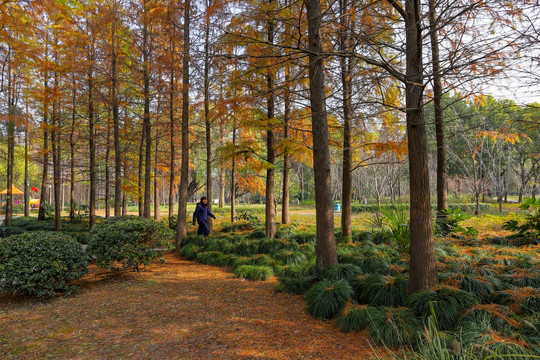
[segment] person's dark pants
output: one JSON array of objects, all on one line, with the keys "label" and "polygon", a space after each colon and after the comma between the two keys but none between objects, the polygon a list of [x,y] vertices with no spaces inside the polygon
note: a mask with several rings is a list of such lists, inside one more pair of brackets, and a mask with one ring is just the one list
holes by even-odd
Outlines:
[{"label": "person's dark pants", "polygon": [[210,231],[210,230],[206,222],[197,222],[199,223],[198,232],[197,230],[197,235],[204,235],[205,237],[209,235]]}]

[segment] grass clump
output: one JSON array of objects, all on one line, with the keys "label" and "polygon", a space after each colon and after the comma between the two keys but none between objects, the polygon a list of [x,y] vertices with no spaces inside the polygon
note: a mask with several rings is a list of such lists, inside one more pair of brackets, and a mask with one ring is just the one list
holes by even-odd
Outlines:
[{"label": "grass clump", "polygon": [[322,277],[334,281],[342,279],[348,281],[353,279],[359,275],[363,273],[361,268],[353,264],[343,263],[344,264],[339,264],[331,266],[324,270]]},{"label": "grass clump", "polygon": [[429,290],[419,291],[408,296],[404,304],[413,310],[420,317],[426,321],[430,316],[435,315],[438,325],[441,330],[448,330],[454,327],[458,320],[461,313],[475,304],[477,300],[475,296],[465,291],[445,286],[439,286]]},{"label": "grass clump", "polygon": [[189,243],[189,244],[185,246],[180,249],[180,255],[184,257],[189,260],[193,260],[197,259],[197,255],[200,250],[200,246],[194,243]]},{"label": "grass clump", "polygon": [[298,265],[306,261],[307,261],[307,257],[301,252],[284,249],[281,250],[273,254],[273,257],[277,260],[281,262],[286,265]]},{"label": "grass clump", "polygon": [[350,285],[344,280],[339,280],[335,281],[324,279],[311,287],[306,293],[304,297],[307,304],[307,309],[310,315],[316,318],[330,319],[335,317],[343,308],[349,299],[351,299],[354,293]]},{"label": "grass clump", "polygon": [[254,280],[268,280],[274,275],[272,267],[267,266],[245,265],[241,265],[234,269],[235,275],[240,278]]},{"label": "grass clump", "polygon": [[369,329],[372,339],[379,344],[391,347],[409,345],[415,342],[423,328],[420,320],[416,317],[411,309],[403,307],[391,308],[383,308],[378,312],[374,313],[373,321],[370,324]]},{"label": "grass clump", "polygon": [[377,274],[372,274],[367,277],[359,288],[360,293],[358,294],[360,302],[374,306],[382,306],[397,307],[402,306],[405,300],[408,281],[404,275],[388,276]]},{"label": "grass clump", "polygon": [[353,304],[349,302],[338,316],[336,319],[336,325],[342,332],[347,333],[352,331],[359,332],[367,328],[370,323],[374,317],[380,316],[380,309],[366,305],[357,304]]}]

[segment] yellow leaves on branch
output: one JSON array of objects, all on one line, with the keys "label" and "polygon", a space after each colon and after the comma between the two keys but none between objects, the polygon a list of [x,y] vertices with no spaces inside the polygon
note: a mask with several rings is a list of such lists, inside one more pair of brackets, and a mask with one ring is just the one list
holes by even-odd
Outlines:
[{"label": "yellow leaves on branch", "polygon": [[475,137],[480,137],[487,138],[495,142],[502,139],[505,143],[509,143],[513,145],[520,141],[520,137],[525,137],[525,134],[518,134],[510,132],[510,129],[504,128],[499,131],[487,130],[480,131]]},{"label": "yellow leaves on branch", "polygon": [[381,157],[384,153],[391,152],[395,154],[397,159],[400,160],[408,153],[408,143],[405,139],[405,141],[393,141],[379,142],[369,143],[364,146],[366,151],[372,151],[377,157]]}]

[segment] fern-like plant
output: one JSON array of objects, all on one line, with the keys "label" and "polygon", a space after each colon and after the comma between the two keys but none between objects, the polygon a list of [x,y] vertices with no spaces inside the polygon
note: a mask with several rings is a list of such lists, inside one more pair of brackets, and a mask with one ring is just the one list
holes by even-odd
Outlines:
[{"label": "fern-like plant", "polygon": [[416,292],[408,296],[405,302],[406,306],[414,310],[417,315],[426,321],[430,316],[434,315],[438,324],[438,328],[442,330],[448,330],[454,327],[458,320],[461,313],[475,304],[478,301],[474,295],[465,291],[445,286],[437,286],[429,290],[424,290]]},{"label": "fern-like plant", "polygon": [[324,279],[311,287],[306,293],[304,297],[307,304],[307,309],[310,315],[316,318],[330,319],[336,316],[343,308],[348,300],[354,296],[354,293],[350,285],[344,280],[330,281],[332,280]]},{"label": "fern-like plant", "polygon": [[365,280],[359,295],[360,302],[374,306],[384,306],[397,307],[402,306],[405,300],[408,283],[408,279],[404,275],[390,276],[375,274],[370,274]]},{"label": "fern-like plant", "polygon": [[358,266],[351,264],[345,263],[343,264],[339,264],[329,267],[323,272],[322,277],[331,280],[338,280],[343,279],[347,281],[354,279],[357,275],[362,274],[362,269]]},{"label": "fern-like plant", "polygon": [[348,302],[342,311],[335,320],[336,325],[342,332],[347,333],[352,331],[359,332],[365,329],[369,324],[373,318],[381,316],[378,308],[365,305],[354,304],[350,302]]},{"label": "fern-like plant", "polygon": [[273,275],[273,271],[271,267],[267,266],[243,265],[234,269],[235,275],[240,278],[254,280],[266,280],[270,279]]},{"label": "fern-like plant", "polygon": [[407,345],[414,343],[417,339],[423,328],[420,320],[415,317],[414,313],[411,309],[403,307],[397,308],[382,308],[379,313],[374,313],[373,320],[369,326],[370,334],[373,340],[379,344],[391,347]]}]

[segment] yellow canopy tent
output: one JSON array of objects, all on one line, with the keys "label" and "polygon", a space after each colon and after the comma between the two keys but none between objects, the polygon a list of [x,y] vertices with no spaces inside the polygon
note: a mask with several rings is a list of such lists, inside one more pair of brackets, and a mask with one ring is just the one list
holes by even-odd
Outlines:
[{"label": "yellow canopy tent", "polygon": [[[24,193],[18,189],[12,184],[12,195],[23,195]],[[8,191],[8,189],[6,189],[1,192],[0,191],[0,195],[7,195]]]}]

